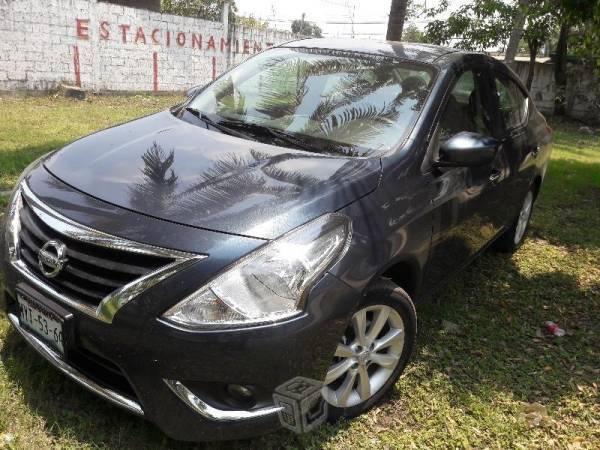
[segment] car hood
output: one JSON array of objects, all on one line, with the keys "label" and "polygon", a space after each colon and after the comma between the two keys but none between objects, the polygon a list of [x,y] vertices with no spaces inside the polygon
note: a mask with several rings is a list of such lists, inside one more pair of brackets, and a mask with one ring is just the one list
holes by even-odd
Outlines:
[{"label": "car hood", "polygon": [[84,137],[50,156],[43,164],[51,174],[80,191],[112,204],[154,217],[195,227],[267,239],[272,239],[291,229],[325,213],[337,210],[376,189],[382,164],[378,158],[331,157],[256,142],[227,135],[185,122],[165,111]]}]

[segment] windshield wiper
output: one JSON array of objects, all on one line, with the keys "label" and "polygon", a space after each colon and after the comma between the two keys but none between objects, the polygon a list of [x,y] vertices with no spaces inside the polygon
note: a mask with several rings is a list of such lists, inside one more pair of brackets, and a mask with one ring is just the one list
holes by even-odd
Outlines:
[{"label": "windshield wiper", "polygon": [[194,108],[190,107],[186,107],[185,110],[197,117],[207,124],[226,134],[227,134],[245,139],[256,140],[250,136],[244,133],[234,130],[227,126],[221,124],[221,121],[216,121],[206,114]]},{"label": "windshield wiper", "polygon": [[262,135],[267,135],[285,142],[297,148],[308,151],[315,152],[319,152],[323,151],[305,143],[301,140],[288,132],[267,126],[230,119],[223,119],[222,123],[229,127],[236,127],[246,129],[251,132],[258,133]]}]

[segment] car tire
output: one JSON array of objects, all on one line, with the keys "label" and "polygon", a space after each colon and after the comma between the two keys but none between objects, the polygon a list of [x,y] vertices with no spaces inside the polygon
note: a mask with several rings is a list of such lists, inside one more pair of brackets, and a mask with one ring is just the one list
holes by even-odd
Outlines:
[{"label": "car tire", "polygon": [[[417,317],[414,305],[409,295],[392,281],[381,279],[370,290],[365,300],[359,305],[338,345],[332,364],[328,370],[322,390],[323,397],[328,404],[329,420],[333,422],[341,418],[352,418],[364,413],[384,398],[392,389],[395,383],[404,370],[411,356],[415,345],[417,329]],[[364,317],[364,346],[360,345],[356,331],[361,321]],[[336,378],[332,371],[349,366],[347,370]],[[365,373],[369,381],[369,392],[363,389],[366,383]],[[344,395],[349,384],[353,391],[348,396]],[[381,325],[386,313],[388,319]],[[381,326],[378,333],[377,326]],[[391,365],[395,358],[395,365]]]},{"label": "car tire", "polygon": [[509,228],[497,240],[494,244],[494,247],[497,251],[505,253],[512,253],[518,249],[522,244],[528,230],[534,203],[535,201],[535,193],[533,189],[530,189],[527,193],[523,201],[519,214]]}]

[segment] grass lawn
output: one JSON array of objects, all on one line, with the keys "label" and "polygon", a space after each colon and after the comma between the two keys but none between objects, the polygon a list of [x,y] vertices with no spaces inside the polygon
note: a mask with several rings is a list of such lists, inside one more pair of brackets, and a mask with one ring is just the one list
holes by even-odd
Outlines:
[{"label": "grass lawn", "polygon": [[[576,126],[556,123],[555,148],[548,174],[535,210],[529,239],[514,256],[486,253],[446,289],[437,304],[419,305],[419,344],[411,365],[399,380],[390,400],[361,418],[334,426],[325,426],[311,434],[299,436],[284,431],[249,441],[213,445],[217,447],[324,447],[344,449],[349,447],[488,448],[598,448],[600,437],[600,226],[600,138],[578,134]],[[60,375],[25,344],[9,326],[5,317],[0,316],[0,447],[29,449],[40,448],[192,448],[168,439],[153,426],[112,407]],[[47,98],[0,99],[0,190],[11,189],[20,171],[35,157],[89,132],[176,103],[176,97],[106,97],[82,102]],[[568,333],[563,338],[547,338],[538,331],[545,320],[556,320]],[[548,415],[532,413],[525,417],[527,404],[542,404]]]}]

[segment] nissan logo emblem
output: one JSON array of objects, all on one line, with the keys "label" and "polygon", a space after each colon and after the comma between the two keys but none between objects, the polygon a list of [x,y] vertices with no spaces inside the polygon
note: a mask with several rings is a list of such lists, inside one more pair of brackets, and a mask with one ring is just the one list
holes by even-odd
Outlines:
[{"label": "nissan logo emblem", "polygon": [[51,278],[57,276],[64,267],[67,261],[66,252],[67,252],[67,248],[65,244],[56,240],[50,240],[42,246],[38,253],[38,262],[40,270],[46,277]]}]

